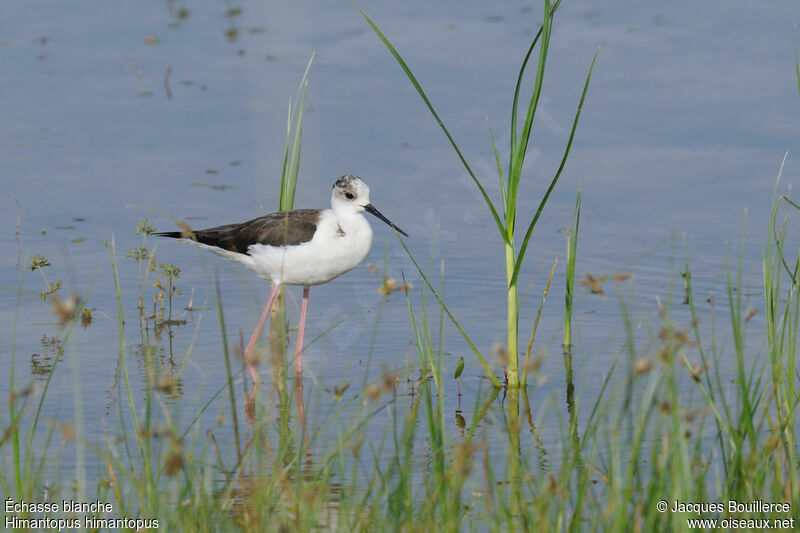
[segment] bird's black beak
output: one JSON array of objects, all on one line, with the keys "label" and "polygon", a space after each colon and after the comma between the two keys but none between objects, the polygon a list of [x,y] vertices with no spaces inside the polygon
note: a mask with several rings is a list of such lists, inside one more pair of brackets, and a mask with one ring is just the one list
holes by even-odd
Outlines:
[{"label": "bird's black beak", "polygon": [[371,214],[375,216],[404,236],[409,237],[403,230],[396,226],[384,216],[370,203],[365,206],[364,205],[364,209]]}]

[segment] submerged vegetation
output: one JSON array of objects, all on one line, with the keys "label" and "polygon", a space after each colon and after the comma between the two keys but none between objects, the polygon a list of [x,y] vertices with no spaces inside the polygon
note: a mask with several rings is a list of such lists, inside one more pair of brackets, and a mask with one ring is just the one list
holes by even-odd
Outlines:
[{"label": "submerged vegetation", "polygon": [[[244,390],[241,341],[227,331],[226,313],[215,274],[204,291],[213,296],[220,335],[219,387],[199,407],[183,397],[183,374],[189,363],[195,336],[176,362],[171,343],[175,331],[190,335],[186,321],[172,315],[185,300],[177,287],[179,268],[158,261],[147,237],[156,231],[144,219],[136,229],[142,241],[125,254],[139,265],[138,302],[124,300],[115,240],[107,243],[116,301],[114,345],[99,348],[115,355],[117,366],[102,435],[85,432],[84,397],[93,391],[82,377],[86,367],[74,345],[75,324],[91,325],[91,287],[83,297],[59,298],[62,282],[50,282],[44,270],[60,268],[38,254],[31,259],[27,276],[37,269],[58,319],[56,335],[42,340],[57,355],[38,371],[39,383],[15,382],[17,320],[28,300],[20,279],[12,328],[7,404],[0,419],[0,484],[5,498],[18,502],[102,502],[113,507],[71,511],[23,509],[5,513],[6,526],[27,529],[30,520],[77,519],[88,529],[155,527],[169,531],[509,531],[678,531],[692,528],[691,519],[720,520],[695,527],[729,529],[733,519],[753,529],[767,518],[775,528],[792,529],[800,506],[797,429],[800,376],[796,361],[800,316],[800,259],[790,221],[800,206],[779,193],[780,170],[764,243],[760,292],[765,308],[764,331],[755,331],[743,298],[742,259],[729,269],[724,302],[694,294],[690,256],[670,282],[680,284],[684,300],[679,304],[666,297],[653,321],[640,328],[631,313],[632,292],[623,273],[613,278],[623,321],[624,338],[605,374],[581,379],[570,350],[564,352],[564,398],[541,393],[541,357],[533,351],[539,320],[558,263],[555,259],[538,306],[521,368],[517,361],[517,278],[532,231],[548,197],[543,198],[518,249],[514,240],[516,190],[540,87],[554,6],[546,1],[536,85],[521,136],[515,137],[518,81],[512,116],[512,158],[505,173],[497,160],[503,191],[503,219],[483,193],[503,239],[507,271],[508,342],[496,349],[508,363],[508,384],[504,388],[446,305],[444,264],[434,273],[432,257],[426,270],[409,254],[425,283],[418,289],[375,267],[377,302],[369,305],[372,333],[368,341],[371,355],[386,304],[406,305],[409,345],[405,364],[372,377],[369,357],[363,374],[343,381],[291,378],[286,354],[288,330],[282,309],[267,350],[271,381],[262,389]],[[571,325],[579,291],[601,295],[605,275],[574,282],[582,195],[579,191],[567,237],[563,345],[575,345]],[[291,208],[299,165],[305,74],[289,116],[281,186],[281,209]],[[490,381],[469,376],[463,356],[450,368],[445,357],[445,316],[453,322],[487,370]],[[53,376],[64,371],[60,361],[68,361],[74,403],[68,416],[52,419],[45,415]],[[562,163],[548,190],[548,196],[564,166],[580,112],[580,106]],[[764,339],[759,351],[748,350],[744,333]],[[445,394],[452,375],[458,386],[457,404]],[[428,100],[397,53],[379,32],[423,97]],[[126,345],[126,328],[139,334],[136,345]],[[122,519],[151,520],[149,524],[101,522]],[[193,291],[185,308],[198,312]],[[762,505],[788,504],[790,511]]]}]

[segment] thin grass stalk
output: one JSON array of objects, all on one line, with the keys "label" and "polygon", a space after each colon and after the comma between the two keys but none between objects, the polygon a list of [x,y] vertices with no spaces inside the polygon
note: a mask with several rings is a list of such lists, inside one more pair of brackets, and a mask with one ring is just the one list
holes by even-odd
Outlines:
[{"label": "thin grass stalk", "polygon": [[402,239],[398,235],[398,239],[426,285],[457,329],[469,346],[480,362],[494,386],[499,388],[501,386],[499,381],[492,371],[490,367],[480,352],[468,336],[444,302],[433,288],[427,277],[418,264]]},{"label": "thin grass stalk", "polygon": [[[9,399],[8,403],[9,411],[9,428],[13,429],[12,438],[12,447],[14,478],[16,494],[21,497],[26,494],[22,491],[19,428],[19,418],[22,414],[22,409],[18,410],[16,408],[15,372],[16,350],[16,338],[19,314],[19,310],[21,302],[24,277],[24,271],[20,275],[17,291],[11,338],[10,370],[9,381]],[[7,495],[11,494],[4,477],[0,475],[0,480],[2,480],[2,488]]]},{"label": "thin grass stalk", "polygon": [[[770,237],[763,255],[763,268],[768,347],[775,412],[777,418],[776,431],[782,443],[785,464],[796,464],[796,440],[794,434],[794,415],[798,401],[795,385],[796,368],[795,363],[800,305],[797,281],[797,265],[793,272],[786,271],[791,282],[787,292],[785,307],[781,310],[781,280],[786,262],[784,257],[786,235],[788,223],[788,212],[784,215],[779,231],[777,221],[781,201],[786,199],[789,206],[793,203],[777,193],[786,158],[785,153],[778,175],[773,193],[773,202],[770,213],[769,228]],[[797,495],[799,489],[791,472],[783,472],[776,463],[776,476],[781,479],[786,492],[785,499],[790,500]],[[800,264],[800,254],[795,264]]]},{"label": "thin grass stalk", "polygon": [[486,120],[495,159],[501,191],[501,198],[503,202],[503,212],[505,217],[507,210],[507,200],[508,196],[506,186],[503,169],[499,153],[490,123],[487,116]]},{"label": "thin grass stalk", "polygon": [[542,296],[532,328],[522,369],[521,384],[523,388],[527,385],[527,378],[529,366],[529,362],[540,318],[549,290],[558,261],[558,257],[556,257],[553,264],[545,289]]},{"label": "thin grass stalk", "polygon": [[[433,468],[435,475],[436,492],[431,513],[435,513],[437,506],[441,510],[446,502],[446,484],[445,475],[446,471],[444,446],[445,440],[441,418],[441,402],[434,408],[427,371],[423,371],[421,378],[422,395],[425,402],[429,440],[433,457]],[[408,291],[405,293],[420,362],[421,368],[434,370],[433,354],[431,352],[431,344],[424,312],[425,305],[423,301],[423,308],[422,329],[418,327]]]},{"label": "thin grass stalk", "polygon": [[[362,384],[362,389],[366,387],[370,369],[372,364],[374,349],[377,340],[378,332],[378,327],[386,302],[388,299],[388,293],[380,299],[376,313],[375,311],[374,326],[370,338],[364,373],[364,378]],[[387,268],[388,258],[388,244],[385,249],[383,271],[385,273]]]},{"label": "thin grass stalk", "polygon": [[797,43],[797,25],[795,25],[794,40],[794,54],[795,64],[796,76],[798,87],[798,91],[800,94],[800,59],[798,58]]},{"label": "thin grass stalk", "polygon": [[75,432],[79,437],[75,439],[76,467],[76,498],[80,501],[85,501],[86,497],[86,468],[85,449],[83,437],[84,433],[84,420],[80,367],[76,350],[72,344],[70,344],[70,361],[73,401]]},{"label": "thin grass stalk", "polygon": [[[442,444],[444,448],[444,436],[447,435],[445,423],[444,410],[445,403],[443,383],[440,381],[437,385],[437,413],[439,428],[442,438]],[[444,346],[444,312],[441,306],[439,306],[439,338],[436,362],[438,369],[438,375],[442,377]],[[440,293],[444,298],[444,258],[440,263]],[[445,499],[445,504],[450,503],[450,499]],[[432,256],[434,249],[432,246]]]},{"label": "thin grass stalk", "polygon": [[[683,241],[684,249],[684,267],[686,296],[691,318],[691,326],[703,368],[706,369],[710,368],[710,363],[707,359],[699,328],[699,318],[697,314],[693,289],[691,272],[689,264],[688,252],[686,248],[685,236]],[[699,387],[706,400],[709,407],[713,411],[715,423],[717,428],[716,434],[722,457],[726,455],[726,441],[723,437],[724,420],[716,406],[716,401],[714,388],[711,379],[710,372],[707,371],[703,373],[705,382],[705,386],[698,382]],[[727,475],[727,462],[723,461],[722,464],[725,474]],[[684,360],[685,363],[689,369],[688,360]]]},{"label": "thin grass stalk", "polygon": [[745,229],[743,227],[738,260],[736,286],[732,285],[730,270],[727,275],[727,290],[735,352],[736,356],[737,382],[742,408],[738,421],[745,426],[739,428],[740,442],[739,454],[744,453],[743,445],[745,438],[749,438],[751,446],[755,447],[758,441],[753,421],[754,414],[751,399],[751,381],[745,369],[744,362],[744,338],[741,296],[743,288],[742,284],[743,258]]},{"label": "thin grass stalk", "polygon": [[582,194],[582,187],[579,187],[571,226],[567,233],[567,245],[566,260],[567,264],[564,319],[563,334],[563,340],[562,345],[565,353],[570,352],[572,344],[571,325],[572,321],[573,309],[574,279],[576,258]]},{"label": "thin grass stalk", "polygon": [[[144,469],[143,476],[145,495],[145,501],[151,502],[152,476],[149,449],[149,435],[143,435],[141,425],[137,415],[128,372],[124,344],[124,317],[121,291],[116,262],[116,255],[115,240],[112,235],[109,248],[110,259],[117,301],[118,352],[119,364],[121,369],[128,408],[134,430],[135,439],[139,448]],[[120,423],[123,434],[123,439],[127,447],[127,441],[124,421],[120,418]],[[120,404],[120,415],[122,408]]]},{"label": "thin grass stalk", "polygon": [[237,456],[237,460],[241,463],[242,455],[242,445],[239,433],[239,429],[236,398],[234,386],[234,375],[230,358],[230,352],[227,340],[227,333],[223,309],[221,290],[219,284],[219,278],[215,267],[215,277],[214,275],[216,305],[220,327],[226,375],[227,388],[229,392],[229,398],[233,429]]}]

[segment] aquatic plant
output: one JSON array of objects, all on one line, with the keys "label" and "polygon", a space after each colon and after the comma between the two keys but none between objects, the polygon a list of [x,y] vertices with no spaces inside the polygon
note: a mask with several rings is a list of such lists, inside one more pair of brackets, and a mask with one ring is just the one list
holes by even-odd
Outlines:
[{"label": "aquatic plant", "polygon": [[[507,309],[507,347],[509,354],[507,376],[507,382],[510,387],[520,386],[518,338],[519,316],[519,300],[518,279],[534,229],[554,188],[563,172],[572,146],[597,55],[592,59],[566,146],[560,164],[529,222],[521,242],[517,243],[517,196],[543,84],[554,16],[561,2],[545,0],[543,22],[524,58],[519,71],[512,103],[510,126],[510,152],[508,164],[504,170],[490,127],[490,136],[500,182],[502,215],[475,174],[420,84],[401,55],[377,26],[357,4],[356,7],[399,64],[449,141],[457,156],[481,194],[497,227],[504,249],[507,285],[506,289]],[[524,117],[519,115],[519,102],[525,73],[537,43],[539,51],[534,84]],[[457,327],[471,347],[490,378],[496,386],[500,385],[486,361],[457,323]],[[448,314],[455,324],[455,319],[448,310]],[[424,273],[417,267],[424,280]]]}]

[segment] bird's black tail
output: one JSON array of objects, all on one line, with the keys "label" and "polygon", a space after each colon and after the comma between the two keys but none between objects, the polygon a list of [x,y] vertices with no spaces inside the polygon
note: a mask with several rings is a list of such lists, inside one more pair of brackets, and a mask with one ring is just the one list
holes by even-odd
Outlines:
[{"label": "bird's black tail", "polygon": [[158,232],[153,235],[157,235],[155,236],[174,238],[178,239],[183,237],[183,233],[178,231],[173,231],[171,232]]}]

